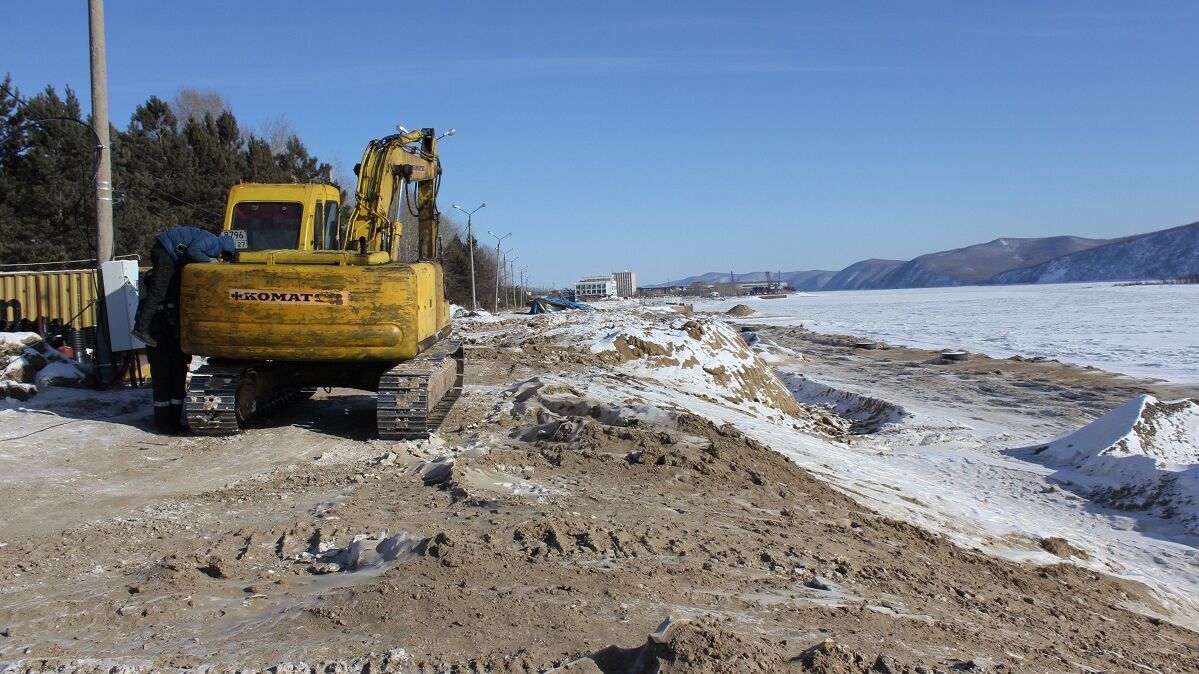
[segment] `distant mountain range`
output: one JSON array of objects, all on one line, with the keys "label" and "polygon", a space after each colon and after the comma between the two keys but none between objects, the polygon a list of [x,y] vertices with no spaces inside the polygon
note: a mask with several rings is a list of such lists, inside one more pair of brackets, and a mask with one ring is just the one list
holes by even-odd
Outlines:
[{"label": "distant mountain range", "polygon": [[[1174,228],[1116,239],[1090,239],[1068,236],[1037,238],[1002,238],[986,243],[923,255],[910,261],[878,259],[863,260],[838,271],[816,270],[770,273],[772,279],[786,281],[790,288],[807,291],[910,288],[970,285],[1157,280],[1170,279],[1199,273],[1199,222]],[[710,272],[654,286],[726,283],[730,281],[730,273]],[[737,282],[766,281],[767,271],[735,274]]]}]

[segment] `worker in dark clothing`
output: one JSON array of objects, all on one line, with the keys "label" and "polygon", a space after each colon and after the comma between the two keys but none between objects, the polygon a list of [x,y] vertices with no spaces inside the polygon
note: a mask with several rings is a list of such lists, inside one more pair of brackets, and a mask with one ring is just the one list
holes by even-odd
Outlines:
[{"label": "worker in dark clothing", "polygon": [[234,248],[232,239],[217,236],[194,227],[176,227],[159,234],[151,251],[152,269],[145,278],[132,335],[146,344],[153,390],[155,427],[162,433],[172,434],[181,431],[181,418],[190,358],[182,352],[179,331],[179,285],[182,267],[189,262],[213,262],[232,259]]},{"label": "worker in dark clothing", "polygon": [[[167,292],[168,300],[153,314],[147,335],[155,341],[153,346],[147,345],[146,350],[151,372],[155,426],[160,433],[175,434],[183,430],[181,420],[186,392],[186,382],[191,358],[182,352],[179,331],[178,283],[180,274],[175,274]],[[151,283],[155,272],[151,271],[147,278],[147,286]]]},{"label": "worker in dark clothing", "polygon": [[[169,229],[158,235],[150,253],[152,268],[140,293],[140,299],[132,335],[150,347],[157,346],[150,330],[155,315],[170,298],[178,299],[177,277],[183,265],[192,262],[213,262],[232,259],[236,247],[232,238],[218,236],[199,228],[183,226]],[[173,286],[175,294],[169,294]]]}]

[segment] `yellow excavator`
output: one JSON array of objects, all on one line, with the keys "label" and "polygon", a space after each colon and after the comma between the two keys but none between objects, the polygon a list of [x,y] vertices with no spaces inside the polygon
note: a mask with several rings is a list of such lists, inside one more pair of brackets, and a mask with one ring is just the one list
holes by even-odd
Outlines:
[{"label": "yellow excavator", "polygon": [[[461,341],[450,339],[450,314],[440,261],[439,214],[436,201],[441,174],[435,130],[427,128],[370,141],[358,166],[355,208],[344,227],[338,225],[339,193],[332,185],[239,185],[231,188],[222,235],[232,237],[239,252],[232,264],[188,264],[183,271],[180,290],[181,341],[185,354],[207,356],[207,363],[192,374],[185,403],[187,423],[199,435],[230,435],[238,432],[266,409],[292,399],[311,396],[318,387],[342,387],[377,391],[377,433],[384,439],[420,439],[437,426],[461,391],[465,363]],[[415,215],[418,229],[414,254],[402,255],[401,208]]]}]

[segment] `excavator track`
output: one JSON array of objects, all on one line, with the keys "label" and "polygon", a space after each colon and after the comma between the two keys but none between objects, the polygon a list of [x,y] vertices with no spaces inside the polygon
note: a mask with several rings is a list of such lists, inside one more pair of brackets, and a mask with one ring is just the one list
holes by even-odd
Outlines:
[{"label": "excavator track", "polygon": [[464,352],[461,340],[444,340],[413,359],[399,364],[384,373],[380,379],[377,397],[377,425],[379,438],[391,440],[425,439],[439,426],[462,391],[464,371]]},{"label": "excavator track", "polygon": [[252,367],[244,363],[210,363],[192,373],[185,402],[185,416],[189,427],[196,435],[217,436],[235,435],[255,417],[296,399],[302,399],[309,389],[283,389],[271,392],[271,397],[265,401],[261,400],[261,392],[254,386],[256,374]]},{"label": "excavator track", "polygon": [[185,416],[189,427],[192,432],[199,435],[232,435],[240,431],[236,413],[236,400],[240,377],[245,368],[241,366],[221,366],[208,363],[191,374],[185,405]]}]

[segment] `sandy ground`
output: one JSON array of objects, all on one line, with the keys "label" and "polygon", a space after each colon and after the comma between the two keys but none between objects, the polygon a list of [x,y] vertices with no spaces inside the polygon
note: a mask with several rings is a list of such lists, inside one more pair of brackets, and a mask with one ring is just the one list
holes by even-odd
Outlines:
[{"label": "sandy ground", "polygon": [[[148,391],[48,392],[24,407],[0,409],[0,671],[182,670],[537,672],[559,667],[571,672],[1078,672],[1179,672],[1199,670],[1199,634],[1143,585],[1087,568],[1085,542],[1065,536],[1029,542],[1060,564],[1021,563],[989,555],[878,509],[713,415],[647,403],[648,395],[597,396],[587,385],[606,379],[651,389],[618,366],[639,353],[597,354],[546,338],[537,320],[519,320],[461,326],[470,339],[467,391],[433,440],[419,443],[373,441],[373,400],[364,394],[339,389],[285,409],[234,439],[164,438],[149,433]],[[1004,429],[1010,439],[1044,438],[1078,426],[1140,391],[1171,397],[1194,393],[1059,364],[977,359],[947,367],[912,367],[936,355],[912,349],[852,350],[846,338],[815,335],[796,328],[765,328],[760,333],[805,355],[795,366],[814,376],[922,405],[922,411]],[[844,435],[852,424],[805,408],[796,413],[806,434]]]}]

